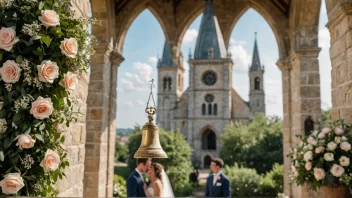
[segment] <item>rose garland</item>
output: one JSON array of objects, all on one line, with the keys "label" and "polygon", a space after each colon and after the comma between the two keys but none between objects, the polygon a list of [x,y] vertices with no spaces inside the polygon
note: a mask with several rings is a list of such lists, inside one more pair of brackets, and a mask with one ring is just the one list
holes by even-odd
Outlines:
[{"label": "rose garland", "polygon": [[60,133],[73,122],[77,119],[77,113],[73,109],[74,97],[69,95],[75,90],[78,83],[79,75],[86,71],[89,65],[89,57],[94,51],[89,44],[95,39],[87,31],[88,24],[94,24],[99,23],[93,19],[75,18],[70,10],[70,1],[51,0],[47,1],[31,0],[0,0],[0,185],[1,189],[0,194],[24,196],[56,196],[59,192],[53,186],[58,179],[62,179],[65,175],[63,171],[69,165],[62,144],[65,140],[64,136]]}]

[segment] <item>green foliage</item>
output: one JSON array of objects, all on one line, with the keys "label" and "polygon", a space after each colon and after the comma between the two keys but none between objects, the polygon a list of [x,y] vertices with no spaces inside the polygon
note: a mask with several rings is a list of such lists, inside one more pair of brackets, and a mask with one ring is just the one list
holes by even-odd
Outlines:
[{"label": "green foliage", "polygon": [[122,177],[123,177],[126,181],[130,173],[130,169],[128,167],[122,166],[115,166],[114,169],[114,174],[118,175]]},{"label": "green foliage", "polygon": [[276,163],[275,165],[274,163],[272,170],[268,172],[267,173],[263,178],[261,189],[261,194],[265,196],[272,196],[283,191],[283,182],[284,166]]},{"label": "green foliage", "polygon": [[[192,169],[190,157],[191,157],[191,149],[189,145],[182,135],[179,131],[174,132],[168,131],[166,132],[160,129],[159,131],[160,137],[159,135],[161,145],[163,149],[168,155],[168,159],[153,159],[153,161],[157,162],[162,164],[168,176],[174,192],[176,196],[188,196],[192,193],[192,189],[191,185],[189,181],[189,174],[191,173]],[[128,166],[132,171],[136,166],[136,161],[133,157],[135,153],[138,149],[140,145],[142,137],[141,129],[139,127],[135,127],[135,132],[130,135],[128,144],[129,154],[128,162]]]},{"label": "green foliage", "polygon": [[331,112],[331,107],[330,109],[324,110],[322,110],[322,122],[324,126],[327,126],[332,123]]},{"label": "green foliage", "polygon": [[[19,41],[8,51],[0,48],[0,68],[7,61],[11,60],[16,62],[21,69],[18,82],[12,83],[5,83],[4,78],[0,83],[0,102],[4,104],[0,110],[0,120],[6,120],[5,126],[0,125],[0,180],[3,180],[5,175],[9,173],[19,173],[23,180],[25,186],[15,195],[34,197],[38,196],[47,197],[56,196],[59,192],[53,187],[57,180],[65,177],[64,169],[70,165],[66,158],[66,153],[62,146],[65,140],[64,136],[58,132],[57,126],[68,126],[78,118],[79,112],[74,111],[69,93],[60,83],[66,73],[82,74],[89,68],[89,57],[94,51],[90,43],[94,39],[87,30],[87,25],[95,20],[80,18],[74,18],[69,8],[71,2],[58,0],[36,1],[18,0],[14,1],[4,0],[0,2],[0,28],[13,28]],[[37,119],[30,113],[31,105],[39,96],[50,99],[54,110],[49,118]],[[58,77],[51,83],[45,82],[39,78],[37,65],[40,65],[43,60],[49,60],[56,63],[59,69]],[[61,162],[57,169],[45,173],[40,164],[49,149],[57,152]],[[53,10],[59,15],[60,25],[53,27],[44,27],[38,18],[43,10]],[[60,45],[65,38],[73,38],[77,39],[78,49],[75,58],[68,57],[61,52]],[[30,135],[36,141],[33,148],[21,149],[16,145],[16,137],[22,134]]]},{"label": "green foliage", "polygon": [[114,179],[113,194],[114,197],[127,197],[126,180],[122,177],[118,175],[114,175]]},{"label": "green foliage", "polygon": [[119,140],[116,140],[115,149],[115,161],[124,162],[126,163],[128,158],[128,149],[127,145],[120,145],[118,141]]},{"label": "green foliage", "polygon": [[220,157],[224,160],[225,164],[232,164],[237,163],[249,168],[255,168],[258,173],[265,173],[271,169],[273,164],[276,163],[283,164],[282,121],[276,117],[267,117],[263,114],[257,114],[250,123],[236,123],[225,126],[225,132],[220,139],[223,141],[224,145],[220,152]]}]

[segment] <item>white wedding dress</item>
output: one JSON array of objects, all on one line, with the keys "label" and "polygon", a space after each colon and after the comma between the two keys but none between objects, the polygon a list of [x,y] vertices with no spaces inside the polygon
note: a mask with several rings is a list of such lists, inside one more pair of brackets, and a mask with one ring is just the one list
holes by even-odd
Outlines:
[{"label": "white wedding dress", "polygon": [[[161,197],[164,198],[174,198],[174,196],[172,188],[168,177],[164,170],[163,169],[162,176],[162,180],[163,188]],[[154,189],[152,187],[148,187],[147,190],[148,197],[155,197],[154,194]]]}]

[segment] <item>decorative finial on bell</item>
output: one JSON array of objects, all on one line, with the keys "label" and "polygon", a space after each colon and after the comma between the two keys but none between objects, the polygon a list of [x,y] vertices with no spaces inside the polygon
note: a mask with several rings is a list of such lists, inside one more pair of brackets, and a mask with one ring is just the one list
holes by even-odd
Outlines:
[{"label": "decorative finial on bell", "polygon": [[[164,150],[162,149],[159,138],[159,130],[157,125],[153,123],[154,118],[153,117],[156,112],[155,103],[152,92],[152,88],[155,87],[154,83],[154,79],[150,80],[151,86],[151,90],[145,111],[148,115],[148,118],[149,122],[148,122],[143,126],[142,131],[142,139],[141,144],[134,156],[134,158],[168,158],[168,157]],[[150,97],[152,97],[154,103],[154,107],[150,106],[148,106],[149,104]]]}]

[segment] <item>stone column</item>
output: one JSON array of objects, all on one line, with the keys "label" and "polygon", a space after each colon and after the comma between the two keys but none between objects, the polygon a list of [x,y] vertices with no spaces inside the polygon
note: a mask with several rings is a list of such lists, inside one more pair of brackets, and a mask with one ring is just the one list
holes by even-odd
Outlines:
[{"label": "stone column", "polygon": [[332,66],[331,77],[332,75],[332,120],[344,119],[346,123],[352,123],[352,2],[345,0],[326,0],[326,4],[327,8],[329,21],[327,25],[330,32],[331,40],[330,55]]}]

